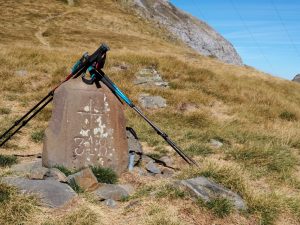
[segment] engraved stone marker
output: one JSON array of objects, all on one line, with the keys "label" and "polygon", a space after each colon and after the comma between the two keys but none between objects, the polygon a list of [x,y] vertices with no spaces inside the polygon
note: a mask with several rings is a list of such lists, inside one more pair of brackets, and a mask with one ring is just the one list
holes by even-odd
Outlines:
[{"label": "engraved stone marker", "polygon": [[51,120],[45,134],[43,153],[42,158],[44,167],[52,167],[58,165],[62,165],[70,169],[79,169],[90,165],[106,167],[109,167],[120,173],[126,170],[128,163],[128,149],[126,136],[125,119],[121,103],[111,91],[102,83],[101,88],[97,88],[96,85],[87,85],[78,78],[69,81],[60,86],[56,91],[54,97],[54,106]]}]

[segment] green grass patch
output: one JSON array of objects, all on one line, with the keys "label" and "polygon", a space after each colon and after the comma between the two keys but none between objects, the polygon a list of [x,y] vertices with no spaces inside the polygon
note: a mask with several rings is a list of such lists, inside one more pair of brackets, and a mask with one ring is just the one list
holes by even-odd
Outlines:
[{"label": "green grass patch", "polygon": [[118,177],[115,171],[114,171],[110,168],[106,168],[95,166],[93,167],[91,167],[91,169],[93,173],[96,177],[98,181],[99,182],[101,183],[114,184],[118,182]]},{"label": "green grass patch", "polygon": [[17,163],[17,157],[15,156],[4,155],[0,155],[0,167],[3,167],[10,166]]},{"label": "green grass patch", "polygon": [[184,150],[190,155],[194,156],[198,155],[205,156],[205,157],[211,154],[213,154],[213,150],[209,147],[203,144],[192,144],[187,148]]},{"label": "green grass patch", "polygon": [[0,115],[7,115],[11,113],[11,109],[6,108],[2,108],[1,106],[0,111]]},{"label": "green grass patch", "polygon": [[221,198],[216,198],[210,201],[206,202],[199,198],[197,201],[197,205],[201,207],[205,207],[211,210],[217,216],[221,218],[223,218],[229,215],[234,210],[234,206],[232,202],[226,198],[223,198],[219,197]]},{"label": "green grass patch", "polygon": [[181,189],[180,188],[170,184],[168,184],[163,186],[162,186],[156,194],[157,197],[160,198],[167,198],[172,199],[185,198],[187,195],[188,194]]},{"label": "green grass patch", "polygon": [[66,175],[67,176],[74,174],[75,172],[70,170],[67,168],[61,165],[57,165],[53,167],[56,168]]},{"label": "green grass patch", "polygon": [[292,171],[292,169],[297,165],[297,161],[289,149],[285,147],[268,145],[266,146],[253,146],[248,148],[236,149],[227,152],[228,156],[242,163],[247,166],[254,167],[262,172],[266,171],[267,172],[271,172],[282,173],[286,174]]},{"label": "green grass patch", "polygon": [[283,120],[292,121],[297,121],[298,119],[296,114],[292,112],[287,111],[283,111],[283,112],[279,114],[279,118]]},{"label": "green grass patch", "polygon": [[74,179],[71,179],[69,182],[70,187],[77,193],[79,194],[80,193],[84,193],[84,190],[76,183]]},{"label": "green grass patch", "polygon": [[37,130],[39,131],[34,131],[31,135],[31,140],[36,143],[41,143],[43,141],[44,137],[44,131],[42,130]]},{"label": "green grass patch", "polygon": [[1,204],[6,201],[10,199],[11,192],[11,188],[8,186],[4,184],[0,183],[0,204]]}]

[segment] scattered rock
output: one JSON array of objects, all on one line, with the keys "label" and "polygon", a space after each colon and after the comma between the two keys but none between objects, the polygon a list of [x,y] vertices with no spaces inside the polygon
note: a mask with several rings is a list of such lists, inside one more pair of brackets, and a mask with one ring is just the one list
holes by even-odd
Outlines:
[{"label": "scattered rock", "polygon": [[133,200],[135,201],[131,201],[125,208],[127,210],[129,210],[137,206],[141,205],[141,204],[140,200]]},{"label": "scattered rock", "polygon": [[11,167],[11,171],[18,174],[29,174],[31,170],[34,170],[32,169],[42,167],[42,163],[41,159],[37,159],[31,162],[28,162],[24,163],[16,164]]},{"label": "scattered rock", "polygon": [[162,77],[161,76],[158,72],[158,71],[153,68],[146,68],[141,70],[135,74],[136,78],[136,79],[133,84],[147,86],[151,86],[168,87],[168,82],[163,81]]},{"label": "scattered rock", "polygon": [[194,112],[198,110],[199,108],[200,107],[196,104],[192,103],[183,103],[178,106],[178,110],[182,112]]},{"label": "scattered rock", "polygon": [[232,201],[235,207],[240,210],[246,210],[247,208],[246,204],[245,203],[241,197],[237,194],[226,188],[216,183],[211,181],[204,177],[198,177],[193,179],[183,180],[178,183],[185,188],[193,195],[202,199],[206,202],[210,201],[216,198],[223,197],[224,197]]},{"label": "scattered rock", "polygon": [[299,74],[295,76],[292,81],[296,82],[300,82],[300,74]]},{"label": "scattered rock", "polygon": [[111,69],[116,72],[118,72],[128,70],[128,68],[129,66],[124,63],[122,63],[120,64],[114,65]]},{"label": "scattered rock", "polygon": [[74,0],[67,0],[69,6],[74,6]]},{"label": "scattered rock", "polygon": [[81,188],[86,191],[93,191],[97,189],[99,185],[97,179],[93,173],[90,168],[85,168],[79,172],[71,175],[67,177],[68,183],[70,183],[74,182]]},{"label": "scattered rock", "polygon": [[129,152],[132,151],[136,153],[138,153],[142,155],[143,153],[143,148],[140,142],[139,141],[139,140],[136,133],[133,129],[134,128],[128,127],[126,127],[126,132],[127,136],[128,146]]},{"label": "scattered rock", "polygon": [[162,172],[162,176],[166,178],[169,178],[173,176],[174,174],[174,170],[167,168],[163,168],[161,172]]},{"label": "scattered rock", "polygon": [[95,191],[93,192],[99,200],[104,200],[111,199],[117,201],[118,201],[130,196],[133,192],[133,187],[129,185],[122,185],[108,184],[104,184],[104,185],[100,187]]},{"label": "scattered rock", "polygon": [[215,139],[211,139],[210,141],[210,145],[215,148],[221,148],[223,145],[223,143]]},{"label": "scattered rock", "polygon": [[151,96],[147,94],[142,94],[141,96],[140,94],[139,101],[140,105],[144,108],[154,109],[163,108],[167,107],[166,99],[165,99],[160,96]]},{"label": "scattered rock", "polygon": [[35,167],[37,168],[32,168],[30,172],[29,179],[36,180],[43,180],[47,173],[48,173],[49,169],[44,167]]},{"label": "scattered rock", "polygon": [[134,167],[132,171],[130,171],[134,174],[137,174],[139,176],[147,176],[147,171],[142,168],[138,167]]},{"label": "scattered rock", "polygon": [[2,182],[9,185],[15,186],[19,189],[24,193],[29,194],[34,194],[41,198],[42,203],[48,207],[57,208],[61,207],[73,199],[77,195],[72,188],[65,184],[58,182],[54,180],[30,180],[25,178],[11,177],[6,177],[1,179],[1,183]]},{"label": "scattered rock", "polygon": [[25,70],[19,70],[15,72],[17,76],[27,76],[28,72]]},{"label": "scattered rock", "polygon": [[164,156],[159,159],[159,160],[163,162],[165,165],[165,166],[170,167],[172,167],[173,163],[173,161],[171,157],[167,156]]},{"label": "scattered rock", "polygon": [[147,171],[154,174],[161,174],[161,170],[157,167],[155,163],[150,161],[150,162],[147,163],[146,166]]},{"label": "scattered rock", "polygon": [[142,161],[145,163],[154,162],[154,160],[150,157],[146,155],[142,155]]},{"label": "scattered rock", "polygon": [[111,208],[115,208],[117,206],[117,202],[115,200],[111,199],[106,199],[104,202],[105,205]]},{"label": "scattered rock", "polygon": [[65,183],[68,181],[67,178],[64,173],[62,173],[59,169],[55,168],[51,168],[46,175],[47,177],[47,179],[52,179],[60,182]]}]

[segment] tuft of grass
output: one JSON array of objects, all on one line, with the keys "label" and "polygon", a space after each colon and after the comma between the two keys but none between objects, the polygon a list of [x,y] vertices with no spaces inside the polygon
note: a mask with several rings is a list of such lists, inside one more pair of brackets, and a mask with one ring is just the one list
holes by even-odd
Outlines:
[{"label": "tuft of grass", "polygon": [[296,165],[297,161],[288,148],[279,146],[274,146],[254,146],[249,148],[235,149],[233,151],[229,151],[227,154],[233,158],[233,159],[243,163],[248,166],[254,167],[255,168],[259,167],[260,169],[264,169],[270,172],[283,173],[288,174]]},{"label": "tuft of grass", "polygon": [[210,200],[212,201],[204,202],[203,200],[199,198],[197,201],[197,205],[201,207],[203,207],[203,206],[213,211],[213,213],[217,216],[221,218],[223,218],[229,215],[234,209],[233,203],[229,200],[226,198],[219,197],[221,198],[217,198]]},{"label": "tuft of grass", "polygon": [[11,189],[10,187],[4,184],[0,183],[0,204],[1,204],[6,201],[10,199]]},{"label": "tuft of grass", "polygon": [[76,183],[74,179],[71,179],[69,183],[69,185],[76,193],[81,194],[79,193],[84,193],[84,190]]},{"label": "tuft of grass", "polygon": [[41,143],[43,141],[44,137],[44,131],[42,130],[37,130],[39,131],[34,131],[31,135],[31,140],[36,143]]},{"label": "tuft of grass", "polygon": [[66,175],[67,176],[74,174],[75,172],[72,171],[65,167],[61,165],[57,165],[53,167],[56,168]]},{"label": "tuft of grass", "polygon": [[213,154],[213,150],[207,146],[202,144],[192,144],[187,148],[185,149],[187,153],[188,153],[192,156],[196,156],[199,155],[203,156],[207,156],[211,154]]},{"label": "tuft of grass", "polygon": [[160,198],[178,199],[179,198],[181,199],[186,197],[187,195],[187,193],[182,190],[178,187],[175,186],[171,184],[167,184],[163,186],[162,186],[156,194],[157,197]]},{"label": "tuft of grass", "polygon": [[98,181],[99,182],[101,183],[114,184],[118,182],[118,177],[115,171],[114,171],[110,168],[105,168],[96,166],[92,166],[91,169],[93,173],[96,177]]},{"label": "tuft of grass", "polygon": [[292,112],[288,111],[284,111],[280,113],[279,116],[280,119],[290,121],[297,121],[298,119],[296,114]]},{"label": "tuft of grass", "polygon": [[0,115],[6,115],[11,113],[11,109],[1,107],[0,110]]},{"label": "tuft of grass", "polygon": [[63,216],[63,217],[55,219],[52,219],[52,218],[47,221],[41,224],[43,225],[90,225],[99,224],[99,220],[95,212],[94,212],[90,209],[86,207],[82,207],[74,211],[72,211],[66,215]]},{"label": "tuft of grass", "polygon": [[33,213],[37,211],[37,199],[32,196],[24,195],[17,192],[16,189],[6,185],[2,184],[0,184],[0,224],[3,225],[20,224],[24,224],[35,214]]},{"label": "tuft of grass", "polygon": [[17,163],[17,157],[15,156],[4,155],[0,155],[0,167],[3,167],[10,166]]}]

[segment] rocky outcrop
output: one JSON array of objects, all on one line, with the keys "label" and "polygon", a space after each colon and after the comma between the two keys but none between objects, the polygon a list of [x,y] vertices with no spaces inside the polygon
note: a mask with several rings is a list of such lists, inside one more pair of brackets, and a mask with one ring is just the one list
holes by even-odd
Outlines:
[{"label": "rocky outcrop", "polygon": [[292,81],[297,82],[299,82],[300,84],[300,74],[299,74],[297,75],[296,75]]},{"label": "rocky outcrop", "polygon": [[225,39],[213,29],[208,25],[204,22],[180,10],[173,5],[167,0],[132,0],[135,7],[138,11],[138,13],[143,15],[143,16],[153,20],[166,27],[170,32],[189,46],[197,51],[201,54],[206,56],[210,56],[218,59],[228,64],[243,65],[242,60],[235,49],[232,44]]}]

